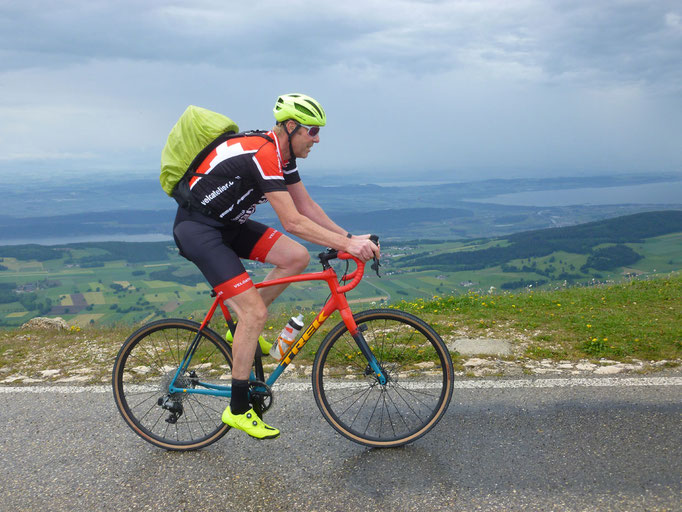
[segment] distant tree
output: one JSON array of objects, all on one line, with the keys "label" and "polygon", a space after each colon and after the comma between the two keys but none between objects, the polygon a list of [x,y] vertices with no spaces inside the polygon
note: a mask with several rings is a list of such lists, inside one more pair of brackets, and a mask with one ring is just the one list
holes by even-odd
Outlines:
[{"label": "distant tree", "polygon": [[611,270],[620,267],[634,264],[642,258],[642,256],[629,247],[621,244],[604,248],[593,251],[588,258],[583,268],[593,268],[597,270]]},{"label": "distant tree", "polygon": [[501,287],[502,289],[509,290],[527,287],[532,285],[533,287],[537,287],[545,284],[548,280],[538,280],[534,281],[528,280],[522,280],[511,282],[502,283]]},{"label": "distant tree", "polygon": [[34,244],[29,244],[27,245],[5,246],[0,246],[0,256],[14,258],[24,261],[32,260],[41,261],[46,261],[56,259],[60,259],[62,256],[62,252],[56,248]]}]

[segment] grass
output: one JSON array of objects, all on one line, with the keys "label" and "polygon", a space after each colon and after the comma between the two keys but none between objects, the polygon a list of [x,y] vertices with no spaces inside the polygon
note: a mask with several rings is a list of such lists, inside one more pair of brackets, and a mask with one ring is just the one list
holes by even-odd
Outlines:
[{"label": "grass", "polygon": [[634,280],[623,284],[592,287],[573,287],[560,290],[486,295],[474,293],[463,295],[398,303],[394,307],[416,313],[438,326],[437,330],[442,333],[454,328],[475,335],[523,339],[530,342],[525,355],[532,358],[573,359],[583,357],[604,357],[619,360],[631,358],[654,360],[679,358],[682,354],[682,275],[671,275],[663,278],[648,280]]},{"label": "grass", "polygon": [[22,375],[32,378],[40,378],[43,370],[60,370],[54,379],[88,377],[87,382],[92,383],[110,382],[110,375],[113,362],[121,345],[133,329],[129,326],[101,329],[73,326],[69,329],[58,331],[0,331],[0,381],[12,375]]},{"label": "grass", "polygon": [[[648,280],[634,280],[624,284],[590,287],[575,287],[552,291],[491,294],[468,294],[394,303],[391,307],[405,310],[426,319],[445,339],[464,336],[502,338],[522,349],[514,357],[537,359],[571,360],[607,358],[622,361],[635,359],[652,361],[679,360],[682,355],[682,277],[678,273],[665,277]],[[104,328],[74,326],[64,331],[40,331],[10,330],[0,331],[0,381],[16,374],[40,379],[42,370],[59,369],[59,374],[54,379],[87,376],[90,383],[109,382],[112,365],[119,348],[135,327],[130,324]],[[341,320],[336,312],[314,336],[295,360],[295,365],[310,364],[324,335]],[[264,335],[270,340],[274,340],[291,313],[279,308],[267,324]],[[212,324],[213,329],[224,335],[225,321],[216,319]],[[310,323],[317,312],[309,309],[304,311],[306,324]]]}]

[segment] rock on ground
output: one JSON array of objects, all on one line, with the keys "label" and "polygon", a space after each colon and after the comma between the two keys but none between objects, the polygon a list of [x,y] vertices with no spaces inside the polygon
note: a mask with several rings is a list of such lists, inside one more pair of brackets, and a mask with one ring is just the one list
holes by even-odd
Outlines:
[{"label": "rock on ground", "polygon": [[68,329],[68,325],[64,319],[60,317],[51,318],[45,317],[35,317],[22,325],[21,328],[24,329],[38,329],[49,330],[54,329],[59,330]]}]

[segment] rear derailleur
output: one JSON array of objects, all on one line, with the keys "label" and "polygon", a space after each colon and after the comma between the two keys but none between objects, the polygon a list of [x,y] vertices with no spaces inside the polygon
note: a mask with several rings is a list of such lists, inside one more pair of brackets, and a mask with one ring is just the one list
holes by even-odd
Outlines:
[{"label": "rear derailleur", "polygon": [[169,416],[164,420],[170,424],[176,424],[178,420],[182,415],[184,411],[181,400],[173,398],[171,395],[166,395],[159,398],[156,404],[164,409],[169,411]]}]

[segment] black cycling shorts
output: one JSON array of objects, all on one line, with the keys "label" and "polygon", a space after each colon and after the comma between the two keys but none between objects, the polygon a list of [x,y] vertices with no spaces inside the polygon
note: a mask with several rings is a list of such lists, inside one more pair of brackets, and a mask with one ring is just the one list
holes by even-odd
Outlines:
[{"label": "black cycling shorts", "polygon": [[263,262],[274,244],[283,233],[251,219],[239,225],[219,225],[215,222],[209,223],[188,219],[199,217],[178,214],[173,231],[175,241],[181,255],[194,263],[200,270],[211,286],[217,291],[221,291],[226,299],[254,286],[240,259],[243,258]]}]

